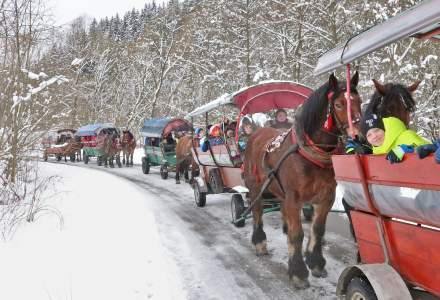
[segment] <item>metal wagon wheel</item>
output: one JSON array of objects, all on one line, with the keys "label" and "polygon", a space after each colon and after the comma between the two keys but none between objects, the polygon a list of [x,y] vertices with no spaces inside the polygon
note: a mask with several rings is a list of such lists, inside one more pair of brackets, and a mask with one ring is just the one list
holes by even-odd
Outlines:
[{"label": "metal wagon wheel", "polygon": [[143,157],[142,160],[142,170],[144,174],[149,174],[150,168],[150,164],[146,157]]},{"label": "metal wagon wheel", "polygon": [[167,164],[163,164],[162,166],[161,164],[160,170],[160,174],[162,179],[166,180],[168,177],[168,168]]},{"label": "metal wagon wheel", "polygon": [[231,200],[231,208],[232,220],[233,224],[237,227],[244,227],[245,225],[245,218],[238,220],[243,217],[243,214],[245,210],[245,205],[242,196],[239,194],[233,194]]},{"label": "metal wagon wheel", "polygon": [[206,192],[202,192],[200,191],[200,187],[197,181],[198,180],[194,180],[194,186],[193,184],[194,192],[194,196],[196,204],[199,207],[204,207],[206,204]]}]

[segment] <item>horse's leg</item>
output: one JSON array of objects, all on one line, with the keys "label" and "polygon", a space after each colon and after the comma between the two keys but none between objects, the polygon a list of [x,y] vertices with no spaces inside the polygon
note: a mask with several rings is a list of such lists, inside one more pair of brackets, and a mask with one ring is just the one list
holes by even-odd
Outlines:
[{"label": "horse's leg", "polygon": [[123,149],[122,154],[123,154],[122,157],[122,164],[126,166],[127,166],[125,158],[126,157],[126,153],[125,149]]},{"label": "horse's leg", "polygon": [[327,277],[327,272],[325,268],[326,261],[322,253],[322,242],[325,231],[326,222],[327,216],[332,206],[334,201],[335,191],[329,193],[325,193],[331,198],[326,199],[319,204],[314,204],[314,214],[310,228],[310,235],[306,249],[305,255],[306,257],[306,262],[310,269],[313,276],[318,277]]},{"label": "horse's leg", "polygon": [[180,184],[180,173],[181,163],[176,163],[176,175],[175,180],[176,184]]},{"label": "horse's leg", "polygon": [[108,158],[109,160],[109,164],[111,168],[114,168],[114,155],[110,155]]},{"label": "horse's leg", "polygon": [[283,203],[282,211],[285,224],[287,231],[288,257],[289,257],[288,264],[288,274],[293,283],[296,288],[301,289],[309,287],[308,276],[309,272],[303,258],[302,251],[302,247],[304,236],[301,221],[301,205],[298,205],[295,201],[297,197],[287,197]]},{"label": "horse's leg", "polygon": [[133,162],[134,152],[135,149],[134,148],[130,151],[129,155],[130,159],[130,165],[133,166]]},{"label": "horse's leg", "polygon": [[187,183],[189,182],[189,163],[187,163],[185,162],[183,169],[183,171],[186,184]]},{"label": "horse's leg", "polygon": [[[267,247],[267,242],[266,235],[263,229],[263,205],[261,200],[259,200],[252,209],[252,214],[254,222],[253,228],[252,241],[254,245],[256,250],[256,254],[259,256],[268,254]],[[251,197],[252,201],[254,201],[255,197]]]}]

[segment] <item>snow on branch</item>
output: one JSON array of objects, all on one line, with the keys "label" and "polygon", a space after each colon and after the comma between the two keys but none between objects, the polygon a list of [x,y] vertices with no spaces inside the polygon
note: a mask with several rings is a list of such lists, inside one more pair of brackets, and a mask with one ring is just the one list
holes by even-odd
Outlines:
[{"label": "snow on branch", "polygon": [[14,104],[13,105],[11,109],[12,110],[23,101],[27,101],[31,99],[32,95],[33,95],[37,94],[51,85],[55,83],[59,84],[70,81],[63,75],[58,75],[40,83],[38,87],[30,89],[25,96],[20,96],[14,95],[12,99]]}]

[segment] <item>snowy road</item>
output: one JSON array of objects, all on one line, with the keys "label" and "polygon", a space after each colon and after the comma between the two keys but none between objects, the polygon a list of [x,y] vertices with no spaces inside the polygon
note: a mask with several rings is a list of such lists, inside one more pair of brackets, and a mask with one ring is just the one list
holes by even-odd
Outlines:
[{"label": "snowy road", "polygon": [[[147,205],[155,217],[160,239],[167,256],[176,264],[187,299],[334,299],[337,279],[345,265],[354,261],[355,246],[348,236],[348,230],[345,218],[335,214],[331,215],[324,249],[329,273],[329,277],[325,279],[310,278],[311,288],[305,291],[297,291],[291,285],[286,274],[287,250],[285,237],[281,232],[280,213],[273,213],[265,216],[265,228],[268,238],[270,255],[265,257],[256,257],[250,242],[252,222],[248,222],[245,228],[235,228],[230,222],[230,195],[208,195],[207,206],[203,208],[195,207],[192,190],[187,184],[175,185],[173,178],[162,180],[157,169],[153,169],[149,175],[143,175],[139,166],[128,168],[114,169],[99,167],[92,161],[87,167],[82,163],[73,164],[78,167],[95,169],[127,180],[144,190]],[[121,205],[130,205],[130,197],[122,200]],[[308,224],[304,223],[304,229],[307,236]]]},{"label": "snowy road", "polygon": [[[137,291],[139,297],[105,297],[101,299],[143,299],[145,295],[154,299],[335,299],[335,288],[338,276],[346,265],[354,261],[355,246],[348,236],[348,230],[345,218],[335,214],[331,215],[324,248],[329,276],[325,279],[310,277],[311,288],[304,291],[298,291],[293,288],[287,277],[287,247],[285,237],[282,233],[279,212],[265,215],[265,227],[270,255],[263,257],[256,257],[251,243],[251,221],[243,228],[235,228],[230,222],[230,195],[208,195],[206,208],[195,207],[192,190],[188,184],[176,185],[173,178],[161,180],[158,169],[152,168],[150,175],[142,174],[140,166],[113,169],[100,167],[93,161],[86,166],[82,162],[71,164],[57,163],[43,164],[51,170],[70,169],[72,182],[94,178],[85,188],[91,189],[94,184],[102,188],[107,185],[107,193],[115,193],[119,190],[127,191],[127,185],[135,192],[133,197],[128,192],[118,194],[120,214],[132,214],[128,218],[130,224],[116,225],[128,217],[117,216],[111,203],[107,206],[104,201],[88,205],[96,200],[96,191],[87,199],[81,199],[85,209],[90,210],[87,215],[94,217],[97,227],[108,231],[108,237],[117,251],[110,251],[112,262],[126,273],[126,280],[137,282],[145,290]],[[153,228],[136,229],[134,233],[126,232],[129,237],[124,237],[123,231],[148,225]],[[110,280],[109,291],[116,289],[120,296],[123,288],[116,288],[115,283]],[[131,244],[132,252],[123,246],[119,247],[119,243]],[[151,277],[160,277],[159,283],[151,284]],[[102,298],[85,298],[74,294],[73,299],[97,299]],[[307,237],[308,231],[308,224],[304,223],[304,230]],[[81,237],[76,237],[76,241],[82,245]],[[129,288],[128,284],[124,282],[120,284]],[[110,267],[107,272],[116,272]],[[139,200],[139,191],[143,198]],[[103,228],[113,223],[108,229]],[[135,245],[139,238],[139,246]],[[150,255],[142,255],[143,251]]]}]

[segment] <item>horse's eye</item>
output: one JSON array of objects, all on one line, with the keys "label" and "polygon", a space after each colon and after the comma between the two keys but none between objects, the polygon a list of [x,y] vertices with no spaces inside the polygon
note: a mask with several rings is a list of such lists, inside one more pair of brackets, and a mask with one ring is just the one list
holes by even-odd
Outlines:
[{"label": "horse's eye", "polygon": [[342,110],[344,108],[342,104],[337,102],[336,104],[335,102],[335,108],[338,110]]}]

